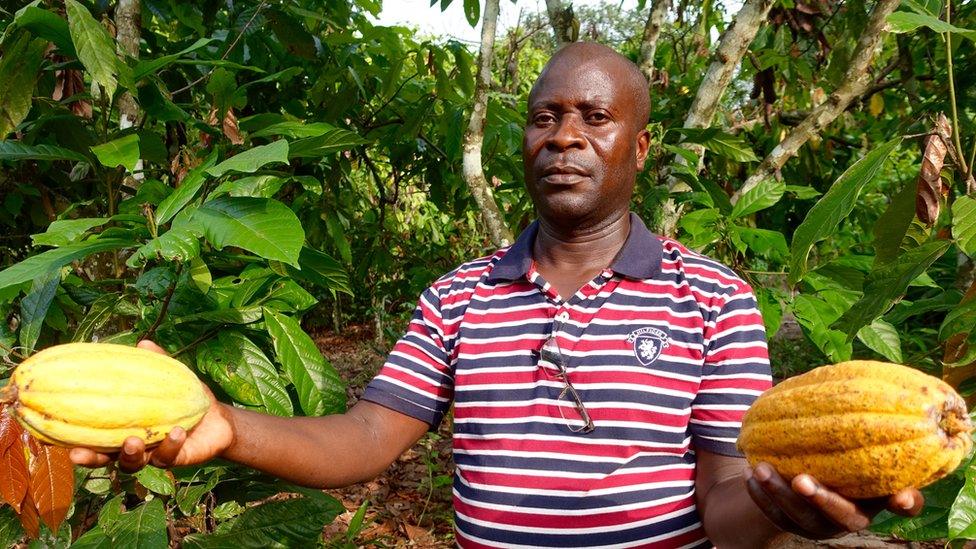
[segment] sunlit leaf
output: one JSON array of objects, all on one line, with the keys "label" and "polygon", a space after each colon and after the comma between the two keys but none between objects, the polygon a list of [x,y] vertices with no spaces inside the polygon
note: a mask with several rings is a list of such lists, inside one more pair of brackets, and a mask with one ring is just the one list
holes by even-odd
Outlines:
[{"label": "sunlit leaf", "polygon": [[90,147],[92,152],[102,165],[111,168],[122,166],[128,171],[134,171],[140,157],[140,150],[139,146],[140,140],[138,134],[133,133],[96,146]]},{"label": "sunlit leaf", "polygon": [[200,253],[200,235],[190,228],[183,226],[175,226],[163,234],[140,247],[127,259],[126,265],[133,268],[137,268],[145,265],[147,261],[159,259],[167,261],[187,262],[198,257]]},{"label": "sunlit leaf", "polygon": [[117,238],[102,238],[69,245],[49,250],[30,257],[0,272],[0,291],[11,286],[33,279],[52,270],[57,269],[75,260],[84,258],[93,253],[113,250],[133,245],[133,241]]},{"label": "sunlit leaf", "polygon": [[109,97],[113,96],[117,87],[117,60],[115,52],[115,43],[106,30],[99,22],[95,20],[85,6],[75,0],[66,0],[65,5],[67,14],[69,29],[79,59],[95,81],[102,86]]},{"label": "sunlit leaf", "polygon": [[767,179],[758,183],[757,185],[745,192],[733,206],[730,218],[734,219],[752,214],[775,205],[782,197],[785,192],[786,186],[784,182],[773,179]]},{"label": "sunlit leaf", "polygon": [[759,161],[750,145],[742,137],[725,132],[718,128],[673,128],[669,130],[683,134],[686,142],[699,144],[718,155],[739,162]]},{"label": "sunlit leaf", "polygon": [[280,261],[297,266],[300,252],[305,236],[301,223],[293,211],[282,203],[272,199],[222,196],[205,203],[193,213],[193,218],[199,225],[205,237],[217,250],[231,245],[247,250],[267,259]]},{"label": "sunlit leaf", "polygon": [[81,237],[92,228],[103,225],[109,221],[109,218],[103,217],[98,218],[90,218],[55,220],[48,227],[45,232],[32,235],[30,235],[35,246],[64,246],[73,243]]},{"label": "sunlit leaf", "polygon": [[968,196],[962,196],[957,198],[952,207],[953,218],[952,225],[952,230],[953,236],[956,240],[959,247],[970,257],[976,259],[976,199]]},{"label": "sunlit leaf", "polygon": [[170,471],[148,465],[133,474],[140,483],[149,490],[157,494],[166,495],[173,495],[175,491],[174,477]]},{"label": "sunlit leaf", "polygon": [[293,416],[293,408],[283,381],[275,367],[260,348],[239,331],[221,331],[216,339],[207,341],[197,353],[197,368],[206,373],[219,384],[224,391],[239,403],[261,408],[271,414],[283,416]]},{"label": "sunlit leaf", "polygon": [[[30,33],[22,32],[15,43],[4,51],[4,55],[0,60],[0,142],[23,121],[30,110],[36,80],[46,45],[44,40],[32,40]],[[3,159],[3,149],[0,147],[0,159]]]},{"label": "sunlit leaf", "polygon": [[938,33],[950,33],[959,34],[976,42],[976,31],[955,26],[944,21],[932,15],[899,11],[889,15],[887,19],[891,32],[898,33],[912,32],[921,27],[926,27]]},{"label": "sunlit leaf", "polygon": [[901,348],[900,337],[896,328],[887,322],[879,318],[874,320],[871,324],[863,327],[857,332],[857,338],[869,348],[883,356],[893,363],[903,363],[903,357]]},{"label": "sunlit leaf", "polygon": [[6,141],[0,141],[0,160],[20,161],[27,160],[40,160],[51,161],[66,160],[82,162],[87,162],[87,159],[82,155],[74,151],[60,147],[49,145],[26,145],[17,141],[8,140]]},{"label": "sunlit leaf", "polygon": [[279,140],[270,144],[255,147],[246,150],[206,170],[211,176],[218,177],[233,171],[237,172],[252,173],[269,164],[276,163],[288,163],[289,153],[289,143],[284,140]]}]

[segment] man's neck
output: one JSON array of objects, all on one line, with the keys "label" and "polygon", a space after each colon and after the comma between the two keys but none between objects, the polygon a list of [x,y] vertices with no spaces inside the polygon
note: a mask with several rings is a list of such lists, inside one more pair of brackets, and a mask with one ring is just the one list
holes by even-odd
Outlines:
[{"label": "man's neck", "polygon": [[583,229],[574,227],[568,228],[548,223],[544,219],[540,219],[540,225],[533,248],[533,255],[538,271],[549,283],[553,285],[563,298],[568,298],[603,269],[610,265],[628,238],[631,226],[629,212],[624,213],[596,226]]}]

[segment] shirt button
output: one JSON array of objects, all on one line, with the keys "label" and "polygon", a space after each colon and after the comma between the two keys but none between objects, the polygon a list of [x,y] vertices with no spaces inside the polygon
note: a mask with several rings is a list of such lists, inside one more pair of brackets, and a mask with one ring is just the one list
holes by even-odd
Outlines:
[{"label": "shirt button", "polygon": [[569,315],[568,312],[561,312],[563,313],[559,313],[556,317],[560,322],[564,322],[569,319]]}]

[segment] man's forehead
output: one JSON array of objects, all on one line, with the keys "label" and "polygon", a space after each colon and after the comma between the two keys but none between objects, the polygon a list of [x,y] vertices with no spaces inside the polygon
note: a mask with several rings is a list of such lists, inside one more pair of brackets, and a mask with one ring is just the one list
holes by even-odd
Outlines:
[{"label": "man's forehead", "polygon": [[591,59],[576,63],[551,63],[540,75],[532,89],[529,98],[530,105],[568,98],[595,103],[615,102],[630,95],[626,89],[628,84],[627,80],[618,78],[611,64]]}]

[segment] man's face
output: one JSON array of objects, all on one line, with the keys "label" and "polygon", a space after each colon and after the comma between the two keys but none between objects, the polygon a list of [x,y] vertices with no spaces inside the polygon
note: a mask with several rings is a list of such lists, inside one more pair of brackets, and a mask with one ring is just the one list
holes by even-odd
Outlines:
[{"label": "man's face", "polygon": [[647,152],[649,138],[642,121],[635,120],[635,90],[629,88],[626,70],[618,60],[604,58],[588,59],[581,55],[570,54],[555,60],[540,78],[529,98],[528,116],[523,143],[524,172],[527,189],[541,217],[557,223],[596,224],[628,210],[637,171],[642,168]]}]

